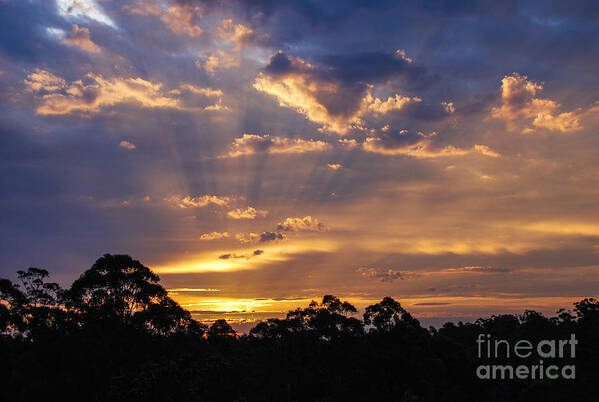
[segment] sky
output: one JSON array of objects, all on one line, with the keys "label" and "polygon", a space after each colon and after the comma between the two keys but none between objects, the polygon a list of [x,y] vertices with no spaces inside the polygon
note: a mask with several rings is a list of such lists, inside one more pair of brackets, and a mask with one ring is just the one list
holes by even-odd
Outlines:
[{"label": "sky", "polygon": [[536,309],[550,314],[584,297],[596,296],[599,285],[599,172],[597,168],[599,116],[599,24],[599,3],[592,1],[424,1],[0,0],[0,276],[14,278],[14,271],[31,266],[49,269],[54,279],[66,287],[104,253],[128,253],[157,272],[171,296],[202,321],[225,318],[243,327],[333,293],[361,308],[392,295],[417,316],[430,322]]}]

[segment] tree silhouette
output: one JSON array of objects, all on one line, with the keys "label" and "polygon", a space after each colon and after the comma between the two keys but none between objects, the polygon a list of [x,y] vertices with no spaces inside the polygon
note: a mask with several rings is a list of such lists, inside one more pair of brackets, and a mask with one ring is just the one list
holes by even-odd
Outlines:
[{"label": "tree silhouette", "polygon": [[[599,392],[597,361],[599,357],[599,301],[588,298],[575,303],[573,311],[560,310],[554,318],[528,309],[521,314],[500,314],[471,322],[447,323],[438,330],[426,330],[397,300],[387,297],[365,309],[362,321],[356,318],[357,310],[352,304],[331,295],[289,312],[285,318],[273,318],[257,324],[248,335],[237,334],[225,319],[216,320],[209,328],[193,320],[191,314],[170,298],[151,270],[129,256],[107,254],[102,257],[65,291],[48,281],[48,272],[37,267],[17,272],[19,284],[0,278],[0,402],[52,400],[58,395],[64,400],[125,401],[378,401],[469,402],[492,401],[595,401]],[[575,360],[545,358],[545,367],[551,364],[576,364],[576,380],[523,379],[516,381],[486,381],[476,379],[476,367],[485,361],[477,357],[477,340],[481,333],[508,340],[570,339],[574,334],[578,343]],[[537,364],[536,357],[524,361],[503,354],[499,364]]]},{"label": "tree silhouette", "polygon": [[211,325],[208,332],[208,336],[211,338],[226,336],[235,336],[236,332],[227,322],[225,319],[218,319]]},{"label": "tree silhouette", "polygon": [[17,271],[17,276],[22,285],[13,284],[7,279],[0,280],[0,299],[7,303],[0,310],[0,316],[4,318],[0,325],[2,331],[11,330],[16,331],[21,335],[31,340],[45,336],[52,332],[62,330],[67,322],[66,313],[61,307],[59,302],[62,292],[58,284],[45,281],[49,274],[46,270],[32,267],[25,271]]},{"label": "tree silhouette", "polygon": [[287,314],[287,320],[292,322],[296,332],[301,331],[307,331],[311,332],[317,336],[328,340],[344,336],[360,336],[363,332],[363,327],[361,321],[347,315],[357,312],[356,308],[348,302],[342,301],[337,297],[332,295],[325,295],[320,303],[313,301],[309,304],[308,308],[301,308],[291,311]]},{"label": "tree silhouette", "polygon": [[388,332],[400,323],[404,317],[407,319],[409,314],[401,305],[401,304],[390,297],[385,297],[381,302],[367,307],[363,316],[365,325],[372,325],[379,331],[384,332]]},{"label": "tree silhouette", "polygon": [[191,314],[177,303],[169,297],[165,296],[156,303],[149,304],[146,308],[135,313],[134,318],[138,327],[146,328],[150,333],[161,336],[167,336],[175,334],[183,334],[199,336],[203,336],[207,330],[207,326],[192,319]]},{"label": "tree silhouette", "polygon": [[49,275],[48,270],[31,267],[26,271],[19,270],[17,273],[18,278],[21,282],[26,294],[27,302],[30,306],[37,307],[49,307],[57,305],[61,294],[61,289],[57,283],[49,282],[45,282],[45,280]]},{"label": "tree silhouette", "polygon": [[18,285],[13,284],[9,279],[0,279],[0,332],[23,330],[25,329],[25,322],[23,314],[23,309],[27,301],[25,294],[20,291]]},{"label": "tree silhouette", "polygon": [[68,300],[66,305],[81,313],[85,324],[90,324],[101,322],[109,322],[126,327],[133,326],[157,335],[164,335],[181,332],[190,332],[197,333],[203,331],[203,327],[198,325],[187,311],[183,310],[177,303],[168,297],[167,292],[162,286],[158,284],[159,277],[143,264],[127,255],[114,255],[106,254],[100,258],[72,284],[71,288],[66,295]]}]

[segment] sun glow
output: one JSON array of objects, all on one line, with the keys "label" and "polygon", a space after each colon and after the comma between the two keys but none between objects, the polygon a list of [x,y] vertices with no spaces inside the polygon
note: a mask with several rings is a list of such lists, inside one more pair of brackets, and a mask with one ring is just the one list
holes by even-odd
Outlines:
[{"label": "sun glow", "polygon": [[264,265],[288,261],[298,255],[313,252],[332,252],[337,249],[336,241],[323,239],[313,240],[306,239],[304,240],[297,240],[270,246],[266,246],[260,243],[256,244],[251,248],[243,248],[232,250],[226,250],[201,253],[182,261],[154,266],[153,270],[158,273],[167,274],[177,274],[211,272],[227,272],[256,269]]}]

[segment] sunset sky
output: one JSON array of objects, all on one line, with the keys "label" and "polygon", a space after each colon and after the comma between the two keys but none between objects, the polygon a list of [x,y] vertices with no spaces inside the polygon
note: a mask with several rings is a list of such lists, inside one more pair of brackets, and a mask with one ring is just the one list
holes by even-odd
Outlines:
[{"label": "sunset sky", "polygon": [[330,292],[363,308],[387,295],[397,298],[410,311],[429,322],[535,309],[550,313],[583,297],[597,296],[599,287],[599,40],[599,3],[592,1],[400,1],[0,0],[0,276],[14,278],[14,271],[32,266],[49,269],[53,279],[67,286],[104,253],[128,253],[157,272],[173,297],[199,319],[227,318],[242,326],[267,317],[274,317]]}]

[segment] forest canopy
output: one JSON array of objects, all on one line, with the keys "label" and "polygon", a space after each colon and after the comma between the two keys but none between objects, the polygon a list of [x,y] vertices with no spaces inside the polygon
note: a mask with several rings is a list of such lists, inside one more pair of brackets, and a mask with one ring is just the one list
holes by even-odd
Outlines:
[{"label": "forest canopy", "polygon": [[[518,315],[505,314],[482,318],[470,323],[447,323],[440,328],[425,328],[396,300],[390,297],[366,308],[361,320],[354,305],[329,294],[303,308],[289,311],[285,318],[274,318],[258,323],[248,334],[240,335],[224,320],[220,319],[208,326],[193,319],[190,313],[169,297],[155,273],[131,256],[104,254],[66,290],[49,280],[49,271],[38,268],[17,271],[17,283],[0,278],[0,401],[30,401],[60,395],[62,400],[153,401],[306,401],[368,400],[433,401],[591,400],[596,393],[597,359],[599,355],[599,302],[591,298],[576,302],[572,311],[562,309],[552,318],[530,309]],[[476,351],[481,334],[513,341],[517,340],[566,339],[576,335],[580,352],[572,362],[577,367],[576,380],[479,380],[474,372],[481,361]],[[502,363],[512,363],[506,356]]]}]

